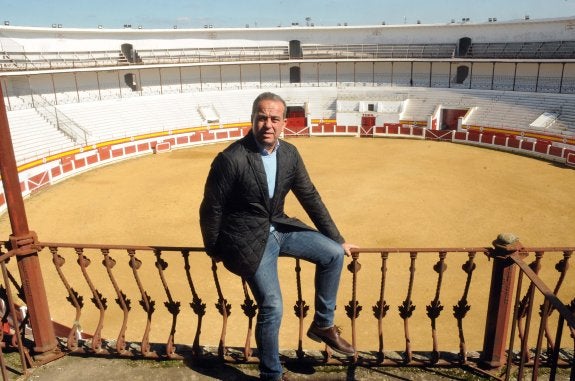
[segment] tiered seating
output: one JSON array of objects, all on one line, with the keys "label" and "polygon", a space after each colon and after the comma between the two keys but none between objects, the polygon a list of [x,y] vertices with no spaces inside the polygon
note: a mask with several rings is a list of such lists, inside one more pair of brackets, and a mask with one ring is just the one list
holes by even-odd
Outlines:
[{"label": "tiered seating", "polygon": [[7,112],[8,120],[17,163],[20,164],[54,153],[65,151],[74,147],[74,142],[63,133],[57,130],[57,128],[49,123],[33,109],[20,110]]},{"label": "tiered seating", "polygon": [[[488,105],[479,105],[476,110],[465,123],[471,125],[488,126],[517,129],[532,129],[565,134],[571,131],[575,132],[575,97],[571,95],[507,92],[491,92],[493,101]],[[543,113],[555,113],[557,117],[554,122],[544,126],[533,125],[534,121],[538,119]]]},{"label": "tiered seating", "polygon": [[117,51],[85,51],[63,52],[54,51],[40,52],[6,51],[2,53],[2,60],[0,60],[0,64],[4,70],[35,70],[48,69],[71,68],[94,67],[116,65],[120,64],[119,57],[119,50]]},{"label": "tiered seating", "polygon": [[316,45],[308,44],[302,46],[303,58],[325,59],[334,58],[451,58],[456,48],[456,44],[381,44],[341,45]]},{"label": "tiered seating", "polygon": [[546,59],[563,58],[575,58],[575,41],[548,41],[548,42],[500,43],[473,43],[465,57],[476,58],[542,58]]},{"label": "tiered seating", "polygon": [[13,70],[19,70],[17,63],[6,53],[4,52],[0,52],[0,70],[10,71]]},{"label": "tiered seating", "polygon": [[209,106],[214,108],[217,112],[219,116],[219,123],[223,124],[245,122],[250,120],[252,101],[261,91],[257,90],[230,90],[228,91],[209,91],[200,93],[193,99],[189,100],[191,107],[197,110],[199,106]]},{"label": "tiered seating", "polygon": [[312,118],[323,119],[335,119],[335,110],[338,91],[334,86],[329,88],[303,88],[298,92],[308,105],[308,111]]},{"label": "tiered seating", "polygon": [[[198,62],[227,61],[283,60],[290,58],[287,45],[285,46],[262,46],[207,48],[153,49],[136,50],[143,64],[193,63]],[[6,51],[2,52],[0,67],[4,70],[31,70],[109,66],[126,65],[131,64],[121,57],[123,57],[119,50],[92,51],[78,51],[64,52],[54,51],[38,52]]]},{"label": "tiered seating", "polygon": [[243,61],[266,60],[279,60],[288,59],[289,55],[287,44],[278,46],[248,46],[212,48],[192,48],[170,49],[138,49],[137,51],[143,62],[147,64],[178,63],[186,63],[220,61]]},{"label": "tiered seating", "polygon": [[[571,136],[575,136],[575,95],[526,93],[480,90],[433,89],[408,87],[329,87],[292,87],[271,89],[285,99],[288,105],[307,106],[310,119],[336,119],[336,107],[338,100],[368,103],[373,102],[375,113],[397,114],[397,119],[405,123],[414,122],[426,123],[440,105],[445,108],[470,109],[464,124],[470,126],[505,128],[516,130],[533,130]],[[132,137],[160,131],[170,131],[191,127],[208,126],[212,129],[225,125],[249,122],[253,99],[263,90],[255,89],[193,92],[176,94],[141,96],[127,98],[64,104],[56,106],[58,111],[88,132],[88,145],[121,138]],[[8,112],[18,161],[22,162],[72,148],[72,141],[47,122],[33,108]],[[554,120],[543,124],[532,123],[545,113],[554,113]],[[218,117],[201,117],[207,110]],[[82,99],[89,98],[91,94],[83,94]],[[359,109],[352,112],[363,112]]]},{"label": "tiered seating", "polygon": [[405,99],[400,118],[403,122],[415,121],[426,122],[440,104],[443,108],[467,109],[472,110],[464,124],[478,126],[529,130],[532,123],[542,114],[546,112],[556,112],[558,116],[555,121],[544,128],[545,132],[553,132],[563,134],[575,134],[575,96],[564,94],[550,94],[495,91],[483,90],[453,89],[403,88],[396,87],[392,88],[348,88],[338,92],[337,99],[354,100],[380,100]]},{"label": "tiered seating", "polygon": [[[244,123],[250,120],[250,113],[253,100],[262,90],[257,88],[248,90],[206,91],[199,93],[191,93],[148,96],[94,102],[63,104],[57,106],[58,110],[90,133],[88,144],[160,131],[167,131],[184,128],[210,125],[212,127],[227,124]],[[338,89],[328,90],[317,88],[289,88],[274,90],[284,98],[288,106],[292,104],[300,106],[308,102],[312,117],[333,118],[335,114],[335,101]],[[206,120],[201,115],[207,111],[218,116],[218,121]]]},{"label": "tiered seating", "polygon": [[5,103],[6,107],[10,110],[19,110],[28,108],[32,107],[30,102],[30,97],[23,97],[14,96],[10,97],[6,97],[5,99]]},{"label": "tiered seating", "polygon": [[[289,56],[289,49],[287,44],[264,46],[243,46],[211,47],[156,49],[141,49],[134,47],[143,64],[157,64],[238,61],[287,60]],[[1,67],[6,70],[31,70],[129,65],[122,55],[120,49],[116,50],[74,51],[25,51],[20,49],[13,51],[7,50],[2,52]],[[303,59],[344,58],[451,58],[455,52],[456,44],[360,44],[324,45],[302,45]],[[479,46],[477,54],[488,54],[492,50],[487,50]],[[493,54],[500,54],[498,46]]]},{"label": "tiered seating", "polygon": [[[289,59],[289,50],[287,45],[268,46],[236,46],[212,48],[145,49],[135,49],[144,64],[189,63],[199,62],[228,61],[283,60]],[[5,70],[30,70],[124,65],[128,63],[121,59],[120,50],[89,51],[77,51],[63,52],[55,51],[27,52],[19,51],[4,51],[0,63]],[[455,44],[407,44],[403,45],[391,44],[367,44],[363,45],[312,45],[302,46],[303,58],[417,58],[448,58],[452,56],[455,49]]]},{"label": "tiered seating", "polygon": [[172,95],[137,97],[126,99],[117,99],[94,102],[59,105],[58,109],[76,123],[91,133],[89,144],[121,138],[135,136],[152,132],[165,131],[202,125],[202,120],[197,109],[196,94],[185,94],[183,95]]}]

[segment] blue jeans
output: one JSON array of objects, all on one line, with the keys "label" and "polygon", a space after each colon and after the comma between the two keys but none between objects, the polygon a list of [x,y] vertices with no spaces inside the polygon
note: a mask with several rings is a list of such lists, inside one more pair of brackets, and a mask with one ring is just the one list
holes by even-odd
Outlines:
[{"label": "blue jeans", "polygon": [[278,276],[278,259],[279,255],[302,259],[316,264],[315,279],[315,307],[314,322],[321,327],[329,327],[333,325],[335,307],[340,277],[343,265],[344,253],[343,247],[338,243],[315,231],[275,231],[270,232],[263,257],[254,276],[246,280],[253,294],[258,306],[258,313],[255,334],[260,360],[260,376],[262,380],[280,380],[283,370],[279,356],[279,344],[278,337],[283,311],[283,301]]}]

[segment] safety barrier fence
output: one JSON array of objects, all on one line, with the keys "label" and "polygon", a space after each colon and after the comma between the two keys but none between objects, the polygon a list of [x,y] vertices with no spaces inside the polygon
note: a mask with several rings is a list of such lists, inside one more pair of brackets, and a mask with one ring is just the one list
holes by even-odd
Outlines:
[{"label": "safety barrier fence", "polygon": [[[305,336],[305,329],[311,321],[313,297],[313,269],[308,263],[286,258],[279,261],[284,297],[283,359],[287,362],[301,362],[313,365],[457,367],[475,370],[494,378],[524,377],[528,366],[535,380],[541,367],[549,367],[553,376],[559,368],[569,368],[573,378],[575,366],[573,351],[575,340],[575,279],[567,274],[574,247],[525,248],[512,236],[500,234],[491,247],[459,248],[364,248],[355,250],[342,277],[336,317],[358,351],[354,357],[343,357],[332,352],[328,347],[316,349]],[[26,305],[23,283],[9,259],[14,256],[21,261],[13,242],[5,242],[0,257],[4,283],[0,290],[5,307],[3,316],[5,344],[20,351],[23,370],[66,354],[154,359],[210,359],[234,363],[258,362],[252,339],[257,307],[245,282],[214,262],[199,247],[168,247],[30,242],[28,247],[35,248],[41,264],[58,344],[48,355],[37,351],[33,330],[29,330],[34,308],[16,308]]]}]

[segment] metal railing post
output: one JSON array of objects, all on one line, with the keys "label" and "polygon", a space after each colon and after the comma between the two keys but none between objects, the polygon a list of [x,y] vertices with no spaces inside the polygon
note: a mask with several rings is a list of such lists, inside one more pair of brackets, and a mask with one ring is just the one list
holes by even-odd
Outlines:
[{"label": "metal railing post", "polygon": [[34,352],[44,353],[55,349],[57,345],[54,329],[49,310],[47,297],[38,256],[37,239],[35,233],[29,230],[20,185],[14,150],[10,133],[2,89],[0,87],[0,171],[12,232],[10,238],[11,250],[16,256],[26,303],[30,317],[30,323],[34,338]]},{"label": "metal railing post", "polygon": [[489,256],[493,259],[493,263],[486,321],[484,336],[483,348],[480,359],[481,365],[490,368],[496,368],[505,364],[506,360],[505,352],[507,344],[507,334],[510,320],[515,281],[515,267],[513,261],[508,257],[513,253],[523,248],[518,239],[513,234],[500,234],[493,243],[494,248],[489,251]]}]

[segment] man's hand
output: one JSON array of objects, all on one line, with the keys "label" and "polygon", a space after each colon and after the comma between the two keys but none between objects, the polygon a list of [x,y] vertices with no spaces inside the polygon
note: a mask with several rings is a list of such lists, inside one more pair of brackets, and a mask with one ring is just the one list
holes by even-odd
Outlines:
[{"label": "man's hand", "polygon": [[351,249],[355,248],[359,248],[359,246],[349,243],[342,243],[342,246],[344,250],[345,255],[347,256],[351,256]]}]

